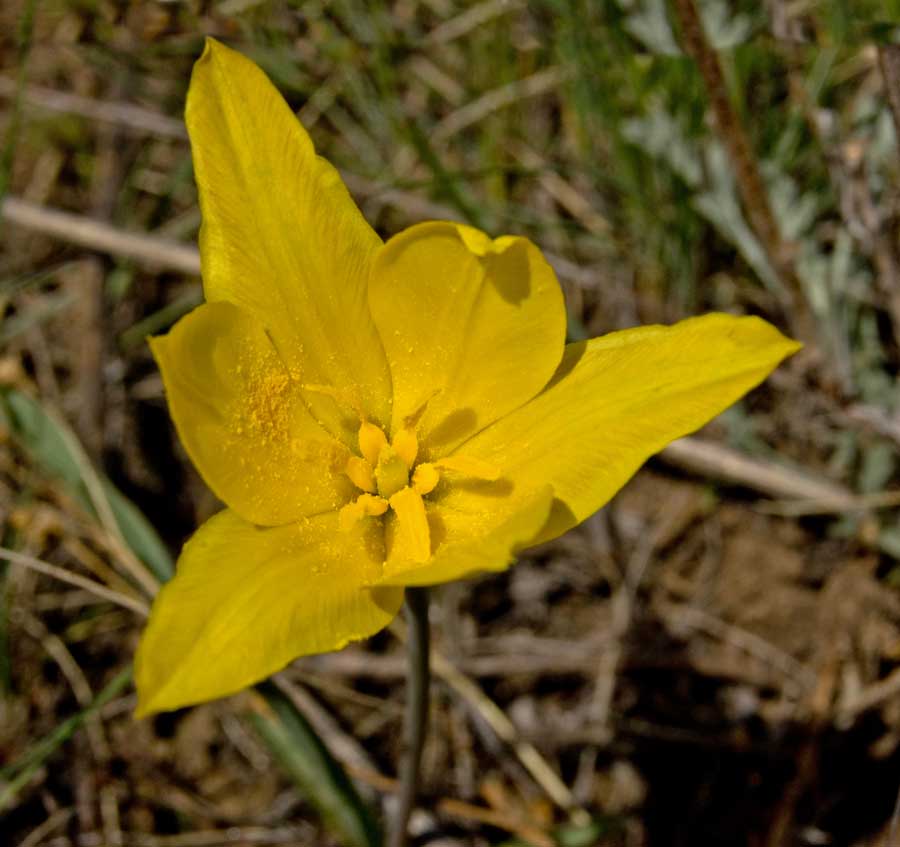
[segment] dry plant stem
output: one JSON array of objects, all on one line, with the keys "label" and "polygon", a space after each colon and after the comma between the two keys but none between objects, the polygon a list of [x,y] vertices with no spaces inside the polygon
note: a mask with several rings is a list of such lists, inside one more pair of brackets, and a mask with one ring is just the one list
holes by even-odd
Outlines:
[{"label": "dry plant stem", "polygon": [[836,505],[848,510],[860,507],[854,492],[843,486],[812,475],[801,473],[786,466],[748,456],[730,448],[711,441],[690,436],[673,442],[659,453],[659,458],[667,464],[698,475],[727,483],[739,485],[773,498],[789,500],[821,501]]},{"label": "dry plant stem", "polygon": [[429,707],[430,669],[430,633],[428,619],[428,589],[423,587],[413,587],[406,590],[406,613],[408,625],[407,643],[408,671],[406,710],[404,720],[404,747],[401,768],[397,808],[390,837],[390,847],[405,847],[407,843],[409,818],[414,807],[419,779],[419,770],[426,732]]},{"label": "dry plant stem", "polygon": [[[720,137],[725,145],[732,163],[739,192],[750,223],[783,287],[785,300],[783,304],[794,324],[796,316],[807,317],[802,289],[793,268],[789,247],[782,240],[755,157],[744,129],[732,105],[718,56],[706,37],[701,18],[694,0],[674,0],[674,6],[680,27],[684,49],[697,64],[705,86]],[[805,333],[796,325],[793,330],[803,339]]]},{"label": "dry plant stem", "polygon": [[495,702],[485,695],[481,688],[438,652],[433,652],[432,659],[436,675],[477,712],[502,742],[508,745],[537,784],[559,807],[566,810],[572,823],[579,826],[584,825],[589,821],[588,813],[579,807],[571,792],[566,785],[541,755],[534,745],[521,737],[512,722]]},{"label": "dry plant stem", "polygon": [[0,216],[5,222],[16,225],[87,248],[135,260],[152,266],[168,268],[188,275],[200,276],[200,259],[196,248],[169,239],[124,232],[111,225],[94,219],[40,206],[17,198],[5,197],[0,208]]},{"label": "dry plant stem", "polygon": [[878,47],[879,65],[885,88],[885,92],[893,120],[896,136],[900,143],[900,45],[885,44]]},{"label": "dry plant stem", "polygon": [[149,614],[149,606],[143,601],[109,589],[105,586],[99,583],[31,556],[14,551],[4,547],[0,547],[0,561],[4,560],[16,564],[21,565],[61,581],[85,590],[98,597],[130,610],[146,618]]},{"label": "dry plant stem", "polygon": [[[900,337],[900,255],[895,236],[897,221],[895,203],[883,203],[885,211],[877,215],[878,229],[876,233],[875,258],[881,285],[884,290],[893,320],[895,337]],[[878,47],[879,67],[884,85],[885,93],[891,112],[899,154],[900,152],[900,46],[892,44],[885,44]]]}]

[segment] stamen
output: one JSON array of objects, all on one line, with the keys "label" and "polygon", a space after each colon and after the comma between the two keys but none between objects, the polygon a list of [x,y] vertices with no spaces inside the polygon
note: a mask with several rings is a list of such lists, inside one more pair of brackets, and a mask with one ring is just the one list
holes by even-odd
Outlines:
[{"label": "stamen", "polygon": [[369,516],[373,517],[383,515],[389,507],[388,501],[370,494],[362,494],[354,501],[342,507],[339,513],[339,526],[342,531],[349,531],[361,518]]},{"label": "stamen", "polygon": [[381,449],[387,445],[387,439],[382,429],[376,425],[364,420],[363,420],[360,427],[358,435],[358,441],[361,453],[372,467],[377,465]]},{"label": "stamen", "polygon": [[345,473],[356,486],[362,490],[373,494],[377,488],[375,476],[371,465],[364,459],[354,455],[348,457],[345,468]]},{"label": "stamen", "polygon": [[400,556],[407,556],[415,562],[425,562],[430,558],[431,552],[430,530],[422,496],[412,488],[407,487],[396,493],[390,499],[390,505],[396,514],[399,532]]},{"label": "stamen", "polygon": [[424,496],[434,490],[440,479],[440,475],[438,470],[433,463],[422,463],[416,467],[412,479],[412,486],[419,494]]},{"label": "stamen", "polygon": [[408,469],[412,469],[418,452],[418,442],[414,426],[406,426],[394,436],[392,444],[393,449],[405,463]]},{"label": "stamen", "polygon": [[500,470],[495,466],[482,460],[469,457],[453,455],[439,460],[435,464],[439,469],[453,472],[485,481],[496,481],[501,475]]}]

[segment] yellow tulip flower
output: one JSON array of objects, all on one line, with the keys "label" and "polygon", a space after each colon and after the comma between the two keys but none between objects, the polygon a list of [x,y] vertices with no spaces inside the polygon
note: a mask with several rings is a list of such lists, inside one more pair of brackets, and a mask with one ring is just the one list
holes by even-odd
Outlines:
[{"label": "yellow tulip flower", "polygon": [[668,326],[646,326],[566,346],[566,317],[560,285],[539,250],[525,237],[492,238],[468,226],[443,221],[416,224],[384,243],[362,218],[333,166],[316,155],[310,138],[260,69],[236,52],[210,39],[193,72],[186,110],[203,220],[200,240],[205,303],[152,343],[180,439],[205,480],[227,507],[201,527],[183,549],[174,579],[160,591],[138,651],[136,671],[140,716],[231,694],[279,670],[300,655],[335,650],[384,628],[399,611],[405,586],[424,586],[509,567],[518,551],[567,531],[605,504],[653,452],[701,426],[748,391],[799,346],[759,318],[713,314]]}]

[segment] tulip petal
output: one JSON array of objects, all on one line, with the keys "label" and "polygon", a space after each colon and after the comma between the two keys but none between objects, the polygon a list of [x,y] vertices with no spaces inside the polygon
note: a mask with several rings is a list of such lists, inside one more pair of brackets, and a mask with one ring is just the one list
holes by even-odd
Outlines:
[{"label": "tulip petal", "polygon": [[413,226],[388,241],[377,256],[369,288],[369,302],[390,364],[394,395],[392,432],[400,432],[406,419],[425,407],[417,428],[423,460],[438,458],[469,436],[526,402],[545,386],[559,363],[563,351],[566,319],[561,290],[553,272],[536,247],[526,239],[506,236],[495,240],[470,227],[444,222],[431,222]]},{"label": "tulip petal", "polygon": [[397,588],[366,589],[381,571],[383,545],[377,523],[362,521],[352,530],[339,531],[337,512],[323,515],[278,528],[263,529],[251,525],[227,509],[205,523],[183,548],[174,579],[163,587],[155,602],[136,657],[137,715],[141,716],[229,695],[280,670],[298,656],[340,649],[351,641],[367,637],[386,626],[399,610],[404,592]]},{"label": "tulip petal", "polygon": [[251,60],[209,38],[203,54],[195,65],[187,100],[186,116],[203,219],[200,242],[204,291],[208,301],[228,300],[249,310],[268,329],[286,362],[304,361],[304,381],[341,392],[345,402],[336,405],[333,393],[321,393],[310,401],[317,417],[349,444],[355,443],[359,421],[355,404],[371,419],[387,426],[390,416],[390,377],[384,354],[367,305],[367,283],[372,260],[381,243],[352,200],[335,169],[316,154],[309,136],[262,71]]},{"label": "tulip petal", "polygon": [[249,313],[227,302],[203,304],[179,321],[168,335],[152,339],[150,345],[161,369],[170,410],[181,440],[196,467],[217,496],[244,518],[256,524],[277,525],[339,507],[353,497],[354,487],[343,471],[349,451],[313,419],[304,402],[298,379],[280,358],[263,328]]},{"label": "tulip petal", "polygon": [[444,483],[426,502],[433,555],[423,563],[403,531],[402,518],[389,513],[385,536],[388,553],[383,576],[378,584],[411,586],[432,585],[466,577],[477,573],[504,570],[512,564],[518,552],[529,545],[546,522],[553,499],[553,490],[546,485],[529,488],[506,479],[493,481],[469,480],[449,484]]},{"label": "tulip petal", "polygon": [[760,318],[712,314],[667,326],[650,326],[617,332],[590,341],[569,345],[557,374],[545,390],[527,404],[480,433],[458,450],[462,456],[481,459],[500,468],[503,477],[527,488],[542,482],[551,484],[556,495],[549,521],[534,543],[551,539],[588,517],[611,498],[647,458],[673,440],[698,429],[763,380],[783,359],[801,347]]}]

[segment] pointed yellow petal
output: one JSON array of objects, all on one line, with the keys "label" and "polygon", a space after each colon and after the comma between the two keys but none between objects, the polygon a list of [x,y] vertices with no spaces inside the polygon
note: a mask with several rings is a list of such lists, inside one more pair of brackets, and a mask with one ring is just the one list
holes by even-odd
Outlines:
[{"label": "pointed yellow petal", "polygon": [[365,421],[361,425],[358,434],[358,444],[362,455],[373,468],[377,465],[381,449],[387,445],[387,440],[382,428]]},{"label": "pointed yellow petal", "polygon": [[[195,65],[188,94],[186,114],[203,219],[200,241],[204,290],[208,301],[228,300],[250,310],[270,332],[285,360],[304,359],[304,381],[339,388],[349,394],[370,419],[388,424],[390,413],[390,379],[382,348],[367,306],[367,281],[373,257],[381,241],[364,220],[333,167],[317,156],[307,133],[261,70],[240,54],[208,38],[205,51]],[[356,438],[357,418],[336,407],[334,399],[323,394],[310,399],[315,415],[349,443]]]},{"label": "pointed yellow petal", "polygon": [[503,476],[528,489],[549,482],[556,496],[551,517],[538,540],[553,538],[586,518],[610,499],[648,457],[673,440],[696,430],[759,383],[785,358],[801,346],[758,318],[713,314],[680,322],[672,327],[652,326],[614,333],[588,342],[569,345],[557,375],[538,397],[467,442],[460,450],[466,457],[479,458],[500,468]]},{"label": "pointed yellow petal", "polygon": [[408,486],[390,497],[390,505],[396,516],[397,530],[397,543],[403,550],[405,555],[415,562],[424,562],[430,557],[431,545],[429,526],[422,497],[418,492]]},{"label": "pointed yellow petal", "polygon": [[518,551],[530,544],[546,522],[553,498],[552,489],[548,486],[529,490],[503,479],[492,482],[452,483],[437,502],[428,504],[428,521],[434,550],[431,558],[423,562],[414,561],[405,550],[402,538],[395,538],[391,530],[402,531],[402,523],[398,520],[399,527],[388,521],[386,539],[388,555],[381,584],[413,586],[437,584],[462,578],[481,572],[504,570],[512,564]]},{"label": "pointed yellow petal", "polygon": [[401,430],[405,419],[429,399],[418,427],[419,445],[426,461],[445,454],[464,439],[533,397],[554,373],[563,351],[566,319],[561,291],[552,269],[528,239],[507,237],[492,241],[478,230],[451,223],[434,222],[415,225],[391,239],[378,254],[369,289],[370,306],[390,363],[394,396],[392,433]]},{"label": "pointed yellow petal", "polygon": [[186,545],[179,560],[175,577],[157,596],[136,657],[137,715],[142,716],[231,694],[279,670],[299,655],[334,650],[379,631],[394,617],[402,601],[402,590],[371,591],[361,587],[381,572],[380,528],[362,521],[349,532],[339,532],[336,512],[279,528],[258,529],[226,509],[204,524]]},{"label": "pointed yellow petal", "polygon": [[151,339],[151,347],[162,372],[169,407],[180,437],[194,464],[216,495],[247,520],[264,525],[276,525],[338,507],[352,496],[355,489],[342,472],[348,450],[313,420],[303,401],[298,380],[277,354],[263,328],[248,313],[230,303],[203,304],[179,321],[167,335]]}]

